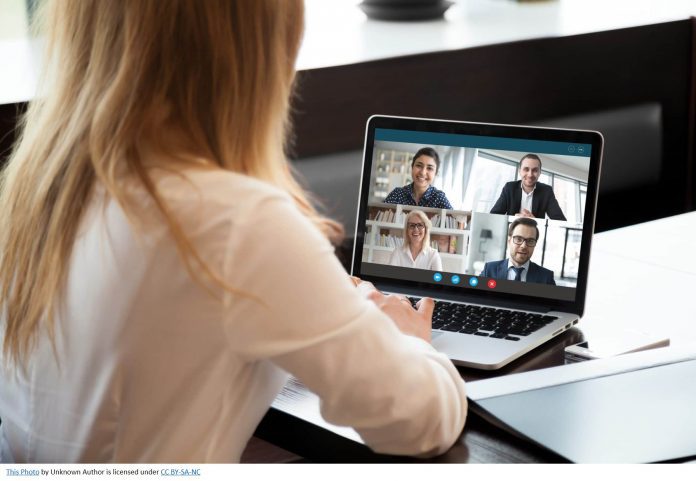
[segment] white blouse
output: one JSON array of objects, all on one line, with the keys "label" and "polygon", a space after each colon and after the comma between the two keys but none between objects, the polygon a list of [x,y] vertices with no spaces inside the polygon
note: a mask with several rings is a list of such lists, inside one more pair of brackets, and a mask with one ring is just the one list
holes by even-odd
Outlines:
[{"label": "white blouse", "polygon": [[425,246],[414,260],[408,246],[405,245],[395,248],[390,257],[388,265],[439,271],[442,271],[442,263],[441,258],[437,250],[429,246]]},{"label": "white blouse", "polygon": [[[291,372],[322,398],[321,413],[332,424],[353,426],[374,451],[404,454],[437,454],[451,447],[463,428],[467,406],[463,381],[450,361],[422,340],[401,334],[391,320],[354,288],[327,241],[310,222],[300,214],[286,194],[258,180],[225,171],[189,171],[186,178],[161,173],[157,181],[161,193],[203,259],[235,290],[233,294],[209,283],[207,289],[192,280],[166,228],[159,223],[134,226],[115,202],[94,200],[83,221],[72,256],[63,307],[56,316],[56,357],[46,336],[40,338],[23,371],[11,371],[0,356],[0,461],[31,462],[236,462],[265,412]],[[153,212],[152,202],[138,189],[140,212]]]}]

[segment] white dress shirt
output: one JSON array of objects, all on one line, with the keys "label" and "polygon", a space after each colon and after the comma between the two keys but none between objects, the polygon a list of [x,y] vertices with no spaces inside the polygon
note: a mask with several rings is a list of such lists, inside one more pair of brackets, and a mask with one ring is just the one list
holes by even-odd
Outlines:
[{"label": "white dress shirt", "polygon": [[[85,215],[74,246],[62,309],[57,312],[55,335],[56,357],[46,336],[40,336],[24,371],[11,371],[0,356],[0,462],[236,462],[263,415],[291,372],[322,398],[321,412],[329,423],[353,426],[375,451],[406,454],[443,452],[459,437],[466,415],[464,384],[452,363],[423,340],[402,334],[385,314],[356,290],[333,253],[333,247],[297,209],[286,194],[256,179],[219,170],[189,171],[186,178],[160,173],[156,181],[161,193],[203,259],[235,290],[234,294],[208,283],[207,289],[192,280],[166,227],[154,220],[134,227],[117,203],[96,195]],[[154,212],[152,203],[140,188],[133,188],[142,215]]]},{"label": "white dress shirt", "polygon": [[[516,272],[512,267],[515,267],[508,257],[507,261],[508,267],[508,275],[507,280],[515,280]],[[521,265],[523,269],[521,273],[520,281],[526,282],[527,274],[529,269],[530,263],[529,259],[527,262]]]},{"label": "white dress shirt", "polygon": [[526,209],[531,212],[532,212],[533,195],[536,188],[536,186],[530,193],[526,193],[522,187],[521,192],[521,204],[520,213],[524,209]]},{"label": "white dress shirt", "polygon": [[414,260],[408,245],[395,248],[391,255],[388,264],[394,266],[408,267],[421,269],[442,271],[442,262],[438,251],[429,246],[425,246],[420,252]]}]

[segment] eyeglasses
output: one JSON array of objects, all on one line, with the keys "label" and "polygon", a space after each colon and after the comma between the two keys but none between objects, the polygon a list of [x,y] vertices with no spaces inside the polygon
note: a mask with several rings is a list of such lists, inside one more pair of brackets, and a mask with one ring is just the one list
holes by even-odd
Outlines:
[{"label": "eyeglasses", "polygon": [[533,247],[537,244],[537,240],[533,238],[525,238],[521,236],[512,236],[512,240],[514,244],[519,245],[521,245],[524,241],[528,247]]},{"label": "eyeglasses", "polygon": [[408,226],[408,228],[412,230],[416,230],[420,231],[424,230],[425,226],[424,224],[418,223],[409,223]]}]

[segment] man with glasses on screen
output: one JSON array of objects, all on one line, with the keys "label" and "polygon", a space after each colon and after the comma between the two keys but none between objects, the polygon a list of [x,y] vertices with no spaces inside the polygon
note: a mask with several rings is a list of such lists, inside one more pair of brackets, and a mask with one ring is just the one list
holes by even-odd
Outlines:
[{"label": "man with glasses on screen", "polygon": [[511,223],[508,230],[508,242],[509,258],[498,261],[487,262],[479,276],[485,277],[555,285],[554,276],[552,271],[538,265],[530,260],[534,252],[539,236],[539,231],[535,220],[524,217],[520,217]]},{"label": "man with glasses on screen", "polygon": [[489,213],[497,214],[518,215],[524,217],[530,217],[544,218],[547,214],[550,219],[566,221],[566,218],[561,209],[551,186],[537,181],[541,174],[542,162],[538,155],[529,153],[520,159],[519,170],[519,180],[506,183],[503,188],[500,196]]}]

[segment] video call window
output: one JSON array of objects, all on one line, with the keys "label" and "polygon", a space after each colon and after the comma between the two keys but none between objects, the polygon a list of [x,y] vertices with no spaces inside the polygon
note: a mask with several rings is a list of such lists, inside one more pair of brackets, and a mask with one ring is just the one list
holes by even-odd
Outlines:
[{"label": "video call window", "polygon": [[463,208],[467,210],[489,212],[500,192],[500,187],[507,182],[516,178],[517,164],[507,159],[488,154],[479,150],[472,165],[469,184],[471,188],[467,189],[463,204]]},{"label": "video call window", "polygon": [[[511,180],[519,180],[518,169],[519,159],[511,158],[507,153],[505,157],[492,154],[484,150],[479,150],[473,164],[471,171],[471,182],[472,188],[468,189],[462,206],[463,210],[488,211],[497,198],[500,192],[495,188]],[[568,221],[582,223],[587,189],[586,179],[576,179],[548,170],[545,165],[538,181],[552,186],[556,197]],[[521,155],[516,151],[514,154]]]},{"label": "video call window", "polygon": [[490,274],[491,264],[513,256],[512,248],[520,251],[543,272],[543,276],[530,275],[535,281],[569,287],[576,286],[589,163],[589,157],[565,155],[533,154],[543,161],[541,170],[536,172],[534,196],[554,204],[544,216],[533,219],[540,234],[532,248],[523,240],[521,247],[513,246],[507,230],[517,217],[501,207],[507,189],[516,182],[519,190],[524,175],[521,161],[529,152],[470,147],[431,145],[377,140],[374,148],[365,242],[363,248],[362,262],[481,276],[485,269]]}]

